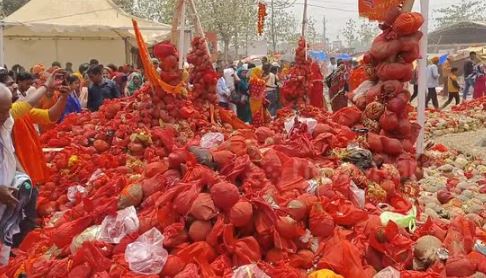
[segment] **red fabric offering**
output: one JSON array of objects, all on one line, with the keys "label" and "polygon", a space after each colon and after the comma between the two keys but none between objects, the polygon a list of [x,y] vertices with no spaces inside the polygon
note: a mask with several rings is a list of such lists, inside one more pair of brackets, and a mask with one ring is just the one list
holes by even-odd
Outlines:
[{"label": "red fabric offering", "polygon": [[361,252],[350,242],[348,240],[344,239],[342,235],[337,234],[321,246],[319,254],[321,257],[317,264],[319,269],[331,269],[337,273],[342,275],[347,278],[357,278],[368,277],[366,274],[365,268],[362,263],[362,259],[360,256]]}]

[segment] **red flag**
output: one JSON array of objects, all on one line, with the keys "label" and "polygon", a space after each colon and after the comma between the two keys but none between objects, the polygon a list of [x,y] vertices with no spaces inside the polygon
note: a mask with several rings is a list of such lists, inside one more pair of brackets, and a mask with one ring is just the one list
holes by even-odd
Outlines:
[{"label": "red flag", "polygon": [[358,0],[359,10],[359,15],[367,18],[371,20],[384,21],[386,15],[388,10],[393,7],[398,6],[404,0]]}]

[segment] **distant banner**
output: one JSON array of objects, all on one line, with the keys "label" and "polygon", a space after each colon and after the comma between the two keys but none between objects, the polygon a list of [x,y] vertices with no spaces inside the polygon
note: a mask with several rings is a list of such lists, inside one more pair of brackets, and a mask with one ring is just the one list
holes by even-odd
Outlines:
[{"label": "distant banner", "polygon": [[398,6],[404,0],[358,0],[359,10],[359,15],[367,18],[371,20],[382,21],[385,19],[387,12],[391,7]]}]

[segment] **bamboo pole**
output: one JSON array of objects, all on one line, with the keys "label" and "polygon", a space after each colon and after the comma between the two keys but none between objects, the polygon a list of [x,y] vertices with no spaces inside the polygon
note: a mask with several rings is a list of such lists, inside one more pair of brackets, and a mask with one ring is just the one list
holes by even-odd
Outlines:
[{"label": "bamboo pole", "polygon": [[171,43],[175,45],[177,45],[178,41],[178,36],[177,29],[179,25],[180,22],[179,21],[181,13],[182,7],[184,0],[178,0],[178,2],[177,2],[172,21],[171,36]]},{"label": "bamboo pole", "polygon": [[193,23],[195,25],[196,33],[201,37],[204,39],[207,52],[211,57],[211,54],[209,48],[208,42],[207,42],[205,34],[201,24],[199,15],[196,8],[195,4],[193,0],[187,0],[189,5],[189,9],[191,10]]},{"label": "bamboo pole", "polygon": [[305,37],[305,31],[307,23],[307,9],[308,3],[307,5],[308,1],[306,0],[304,1],[304,5],[303,18],[302,25],[302,29],[301,36],[304,37]]},{"label": "bamboo pole", "polygon": [[406,12],[410,12],[412,10],[415,0],[405,0],[403,4],[403,6],[402,10]]},{"label": "bamboo pole", "polygon": [[185,0],[182,0],[181,11],[180,15],[179,38],[178,44],[179,46],[179,69],[183,69],[184,67],[184,55],[185,35]]},{"label": "bamboo pole", "polygon": [[421,12],[424,18],[424,22],[422,28],[423,36],[420,42],[420,51],[421,59],[419,60],[418,85],[418,94],[417,121],[421,128],[418,138],[416,147],[417,155],[422,155],[425,150],[425,126],[426,92],[427,88],[426,83],[427,51],[428,47],[428,33],[429,11],[429,0],[421,0]]}]

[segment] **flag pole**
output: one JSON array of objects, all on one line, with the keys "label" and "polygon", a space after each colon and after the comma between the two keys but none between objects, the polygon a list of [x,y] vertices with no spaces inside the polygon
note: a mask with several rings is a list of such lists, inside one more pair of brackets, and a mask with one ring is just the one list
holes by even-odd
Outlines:
[{"label": "flag pole", "polygon": [[2,21],[0,21],[0,67],[2,67],[5,65],[5,61],[4,58],[5,58],[4,53],[4,22]]},{"label": "flag pole", "polygon": [[421,12],[424,18],[424,22],[422,26],[423,37],[420,42],[420,52],[421,58],[418,65],[418,98],[417,115],[417,119],[418,123],[421,127],[416,146],[417,155],[423,154],[425,150],[425,110],[426,90],[427,92],[426,83],[427,54],[428,44],[428,33],[429,11],[429,0],[421,0]]}]

